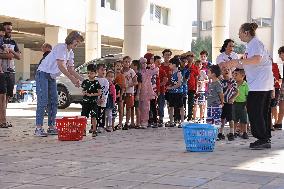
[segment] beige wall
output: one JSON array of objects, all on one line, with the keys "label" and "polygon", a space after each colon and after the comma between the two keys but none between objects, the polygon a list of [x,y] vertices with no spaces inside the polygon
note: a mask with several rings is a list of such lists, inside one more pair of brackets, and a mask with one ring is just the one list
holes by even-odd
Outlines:
[{"label": "beige wall", "polygon": [[239,0],[237,1],[230,1],[230,17],[229,26],[229,35],[235,42],[240,43],[242,43],[241,42],[238,36],[239,29],[241,25],[242,24],[246,22],[247,22],[248,3],[248,0]]},{"label": "beige wall", "polygon": [[201,18],[199,18],[203,21],[208,21],[213,20],[213,1],[202,1],[201,3],[202,11]]},{"label": "beige wall", "polygon": [[252,18],[257,18],[261,17],[266,18],[270,18],[272,15],[272,0],[252,0],[252,14],[251,12]]},{"label": "beige wall", "polygon": [[[239,29],[242,23],[248,22],[248,0],[230,0],[230,17],[229,28],[230,38],[234,40],[238,43],[242,43],[238,36]],[[272,18],[272,0],[252,0],[252,4],[251,17],[254,18]],[[273,51],[272,31],[272,27],[266,27],[262,28],[260,26],[257,30],[257,35],[264,44],[267,49],[271,52]],[[213,1],[202,1],[201,6],[201,21],[205,21],[212,20],[213,16],[211,11],[213,8]],[[206,31],[201,31],[201,37],[212,36],[212,30]],[[282,1],[284,0],[279,0]]]}]

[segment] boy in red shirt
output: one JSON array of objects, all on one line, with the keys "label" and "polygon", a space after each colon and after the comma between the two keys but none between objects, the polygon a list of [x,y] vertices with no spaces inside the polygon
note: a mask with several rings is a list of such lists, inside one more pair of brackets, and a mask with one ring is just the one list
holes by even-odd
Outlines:
[{"label": "boy in red shirt", "polygon": [[187,120],[189,121],[192,120],[193,111],[194,101],[194,96],[197,90],[197,84],[199,73],[199,69],[195,66],[194,61],[194,53],[193,53],[189,51],[183,54],[182,55],[182,56],[187,58],[188,62],[187,68],[189,71],[190,75],[188,81],[188,116]]},{"label": "boy in red shirt", "polygon": [[168,92],[166,92],[166,87],[170,85],[171,71],[170,67],[169,66],[169,60],[170,60],[172,55],[172,51],[170,49],[166,49],[162,52],[164,60],[164,61],[162,65],[160,66],[160,70],[163,70],[165,73],[167,78],[167,82],[165,83],[160,83],[161,87],[164,87],[164,95],[161,96],[159,100],[160,100],[160,105],[159,109],[162,110],[162,117],[159,118],[160,124],[163,124],[164,110],[165,109],[160,106],[164,105],[162,106],[164,107],[165,103],[165,99],[168,103]]}]

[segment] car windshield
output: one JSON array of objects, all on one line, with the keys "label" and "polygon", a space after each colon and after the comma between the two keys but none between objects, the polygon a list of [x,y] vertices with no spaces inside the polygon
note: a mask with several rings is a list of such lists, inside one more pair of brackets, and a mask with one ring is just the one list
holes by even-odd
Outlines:
[{"label": "car windshield", "polygon": [[76,70],[78,73],[83,74],[87,74],[87,66],[92,63],[97,64],[102,63],[106,65],[107,69],[107,70],[112,69],[114,70],[114,62],[117,60],[115,59],[99,59],[97,60],[91,61],[83,64],[77,67]]}]

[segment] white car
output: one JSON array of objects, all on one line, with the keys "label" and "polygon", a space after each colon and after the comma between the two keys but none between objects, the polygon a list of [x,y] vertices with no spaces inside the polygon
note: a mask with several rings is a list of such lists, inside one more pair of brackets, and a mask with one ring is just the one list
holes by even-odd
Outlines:
[{"label": "white car", "polygon": [[[68,107],[72,103],[81,103],[82,99],[82,87],[78,88],[74,86],[74,85],[66,76],[62,74],[57,80],[58,101],[58,108],[60,109],[64,109]],[[93,60],[89,62],[83,64],[75,69],[77,72],[87,78],[87,65],[92,63],[93,64],[103,63],[106,64],[107,68],[111,68],[112,65],[114,65],[114,62],[119,59],[120,54],[116,54],[118,55],[108,55],[102,58]]]}]

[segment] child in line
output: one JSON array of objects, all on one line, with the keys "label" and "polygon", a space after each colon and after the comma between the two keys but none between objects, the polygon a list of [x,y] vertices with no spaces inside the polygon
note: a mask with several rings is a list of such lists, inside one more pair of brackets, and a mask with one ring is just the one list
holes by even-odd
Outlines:
[{"label": "child in line", "polygon": [[[135,71],[137,79],[138,84],[134,87],[134,109],[136,118],[135,121],[135,128],[137,128],[137,129],[141,127],[140,119],[139,102],[139,96],[141,88],[142,78],[142,76],[140,72],[140,64],[139,60],[133,60],[131,66],[131,68]],[[134,115],[134,112],[133,113]]]},{"label": "child in line", "polygon": [[147,69],[147,59],[142,57],[141,59],[140,57],[141,71],[142,79],[141,88],[139,96],[139,101],[140,119],[141,127],[142,129],[146,129],[148,126],[149,117],[150,105],[150,100],[154,98],[156,94],[154,92],[152,86],[151,79],[153,76],[154,75],[158,73],[158,68],[154,68],[153,61],[151,62],[152,64],[150,67],[150,69]]},{"label": "child in line", "polygon": [[[182,85],[183,95],[182,99],[183,101],[184,115],[186,115],[186,108],[187,94],[188,88],[187,84],[190,74],[188,69],[187,68],[187,64],[188,62],[186,57],[185,56],[181,56],[180,59],[181,61],[179,69],[182,75]],[[178,108],[174,108],[174,119],[176,123],[179,123],[181,120],[180,109]],[[181,126],[180,123],[179,126]]]},{"label": "child in line", "polygon": [[213,65],[209,67],[208,72],[208,78],[211,80],[208,85],[207,107],[207,117],[206,122],[209,124],[220,125],[221,123],[221,119],[222,107],[224,103],[224,97],[222,85],[219,80],[218,78],[221,74],[221,71],[219,66],[217,65]]},{"label": "child in line", "polygon": [[[170,85],[167,88],[167,90],[169,94],[169,116],[170,120],[169,125],[170,127],[174,127],[175,126],[174,121],[174,108],[178,108],[180,112],[181,123],[184,122],[184,115],[183,100],[183,96],[182,75],[180,71],[179,70],[179,66],[181,62],[179,58],[177,57],[170,59],[170,63],[169,65],[172,72],[170,81]],[[178,127],[181,127],[181,124],[179,124]]]},{"label": "child in line", "polygon": [[115,126],[115,130],[121,129],[122,128],[123,114],[123,99],[122,97],[125,92],[126,88],[126,83],[124,75],[122,73],[122,62],[123,61],[119,60],[115,62],[115,78],[114,82],[115,84],[117,97],[116,101],[118,109],[119,118],[119,122],[117,126]]},{"label": "child in line", "polygon": [[168,80],[167,74],[166,74],[165,70],[161,69],[161,57],[159,56],[154,56],[154,61],[155,67],[159,68],[159,79],[160,81],[158,86],[157,84],[157,90],[158,96],[157,100],[158,108],[158,114],[159,118],[158,123],[158,127],[162,127],[164,126],[163,121],[164,116],[165,100],[165,91],[166,93],[165,85],[167,84]]},{"label": "child in line", "polygon": [[109,91],[109,83],[107,79],[105,77],[106,73],[106,69],[105,64],[100,63],[100,64],[97,65],[97,72],[98,74],[97,79],[101,86],[102,92],[101,96],[99,96],[98,105],[98,116],[97,120],[98,124],[98,133],[100,133],[104,131],[105,125],[105,111],[108,97]]},{"label": "child in line", "polygon": [[116,90],[115,86],[113,82],[114,82],[114,72],[111,70],[110,70],[106,73],[106,77],[109,83],[109,92],[107,100],[106,108],[105,112],[106,126],[106,131],[109,132],[116,130],[114,128],[113,114],[113,110],[115,106],[116,96]]},{"label": "child in line", "polygon": [[248,139],[247,128],[248,121],[246,105],[247,98],[249,89],[246,81],[244,81],[245,75],[245,71],[242,69],[238,69],[238,68],[234,70],[233,75],[234,78],[237,83],[238,87],[238,95],[235,99],[233,106],[233,117],[235,129],[236,129],[238,124],[239,124],[241,132],[242,132],[241,137],[244,139]]},{"label": "child in line", "polygon": [[197,84],[197,91],[195,95],[195,99],[193,111],[193,120],[197,120],[196,119],[197,108],[199,107],[200,115],[200,120],[199,118],[198,122],[203,122],[205,110],[206,100],[206,88],[205,86],[208,82],[208,77],[206,74],[205,70],[202,70],[202,64],[200,60],[196,60],[195,63],[195,64],[199,71],[199,74]]},{"label": "child in line", "polygon": [[81,116],[86,116],[87,118],[91,117],[92,129],[91,128],[92,136],[95,137],[96,135],[96,123],[98,107],[97,101],[99,96],[101,95],[101,87],[98,81],[95,77],[96,77],[96,69],[94,64],[88,64],[87,69],[88,79],[86,79],[82,82],[81,86],[83,90],[82,91],[83,95],[82,106]]},{"label": "child in line", "polygon": [[[155,94],[155,96],[154,98],[150,100],[150,104],[149,119],[149,126],[151,126],[153,128],[158,128],[158,114],[157,107],[158,89],[159,85],[160,87],[160,82],[159,73],[157,72],[156,74],[152,76],[151,81],[152,87]],[[154,61],[154,54],[150,53],[146,53],[143,57],[147,59],[147,69],[151,69],[151,66],[153,66],[155,62]],[[156,65],[155,66],[156,68]]]},{"label": "child in line", "polygon": [[234,123],[232,115],[232,109],[234,101],[238,94],[238,90],[237,83],[232,77],[231,69],[229,68],[223,67],[222,70],[222,74],[223,78],[221,81],[222,86],[224,95],[224,105],[222,109],[221,119],[222,125],[221,123],[220,133],[218,134],[218,138],[220,139],[224,139],[224,127],[226,122],[229,122],[230,130],[229,134],[227,136],[229,141],[230,141],[234,140],[235,136],[234,135]]},{"label": "child in line", "polygon": [[[123,73],[125,77],[126,85],[126,89],[124,98],[124,102],[126,107],[126,120],[125,124],[122,129],[127,131],[130,126],[129,123],[134,105],[134,85],[135,87],[138,83],[136,74],[133,69],[130,68],[131,59],[129,56],[125,56],[124,58],[123,56]],[[131,124],[133,127],[134,123],[134,119],[131,119]]]}]

